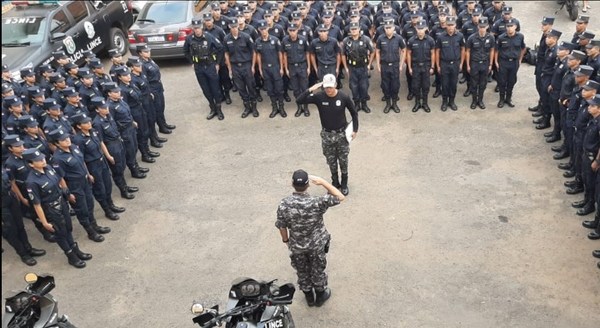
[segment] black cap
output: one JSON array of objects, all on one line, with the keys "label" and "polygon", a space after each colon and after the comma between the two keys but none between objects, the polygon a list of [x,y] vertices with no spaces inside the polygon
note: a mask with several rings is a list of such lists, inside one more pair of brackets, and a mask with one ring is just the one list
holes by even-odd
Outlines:
[{"label": "black cap", "polygon": [[481,17],[478,24],[478,27],[483,28],[487,28],[489,25],[489,21],[487,17]]},{"label": "black cap", "polygon": [[269,16],[273,16],[273,12],[272,14],[271,10],[268,9],[263,12],[263,17]]},{"label": "black cap", "polygon": [[7,83],[2,83],[1,89],[1,93],[6,93],[10,91],[14,91],[11,84]]},{"label": "black cap", "polygon": [[45,110],[56,109],[61,109],[60,105],[57,102],[54,98],[45,98],[43,102],[43,107]]},{"label": "black cap", "polygon": [[554,37],[558,38],[557,39],[561,37],[562,34],[563,33],[557,30],[553,29],[548,32],[548,36]]},{"label": "black cap", "polygon": [[81,78],[90,78],[94,76],[94,74],[87,68],[80,68],[78,71],[78,76]]},{"label": "black cap", "polygon": [[593,105],[597,106],[600,105],[600,94],[597,94],[591,99],[587,101],[589,105]]},{"label": "black cap", "polygon": [[103,65],[100,59],[95,57],[89,61],[89,67],[93,69],[102,68],[103,66]]},{"label": "black cap", "polygon": [[55,142],[64,140],[68,138],[69,138],[69,134],[62,129],[63,128],[60,128],[53,130],[48,133],[48,138],[51,142]]},{"label": "black cap", "polygon": [[307,185],[309,181],[308,173],[306,171],[302,170],[296,170],[293,174],[292,178],[293,184],[294,186],[298,186],[299,187]]},{"label": "black cap", "polygon": [[553,25],[553,24],[555,20],[555,18],[554,17],[550,17],[544,16],[541,22],[542,24],[547,25]]},{"label": "black cap", "polygon": [[588,23],[589,21],[589,16],[585,15],[579,15],[576,21],[576,23]]},{"label": "black cap", "polygon": [[118,49],[112,49],[108,50],[108,55],[111,57],[117,57],[121,56],[121,54]]},{"label": "black cap", "polygon": [[45,155],[42,153],[36,148],[28,148],[30,149],[25,149],[22,155],[23,158],[27,161],[33,162],[34,161],[39,161],[43,159],[45,159]]},{"label": "black cap", "polygon": [[359,29],[360,27],[359,23],[357,22],[353,22],[349,24],[349,28],[352,29]]},{"label": "black cap", "polygon": [[37,97],[45,94],[43,89],[41,87],[37,86],[27,87],[27,91],[30,97]]},{"label": "black cap", "polygon": [[22,105],[23,104],[19,96],[13,95],[12,96],[6,97],[3,100],[7,107]]},{"label": "black cap", "polygon": [[582,32],[584,33],[579,34],[579,38],[582,39],[586,39],[590,40],[594,38],[595,36],[595,34],[591,32],[587,31]]},{"label": "black cap", "polygon": [[410,17],[412,18],[416,18],[421,17],[421,15],[418,11],[414,10],[416,11],[411,11],[410,13]]},{"label": "black cap", "polygon": [[238,28],[239,26],[238,22],[237,20],[233,20],[229,22],[228,26],[230,29],[234,28]]},{"label": "black cap", "polygon": [[93,121],[92,120],[92,119],[84,113],[78,113],[68,118],[74,124],[81,124],[89,122]]},{"label": "black cap", "polygon": [[42,65],[38,67],[38,71],[41,73],[46,72],[53,72],[54,70],[50,64],[46,64],[48,65]]},{"label": "black cap", "polygon": [[120,66],[114,70],[115,74],[119,76],[123,76],[127,75],[131,73],[130,69],[126,66]]},{"label": "black cap", "polygon": [[60,74],[56,72],[55,72],[50,75],[49,79],[51,83],[57,83],[65,81],[65,78]]},{"label": "black cap", "polygon": [[394,24],[394,20],[392,19],[387,19],[383,21],[383,26],[386,27],[392,27],[396,24]]},{"label": "black cap", "polygon": [[513,8],[510,6],[505,6],[502,8],[502,12],[505,13],[511,13],[513,12]]},{"label": "black cap", "polygon": [[472,13],[472,15],[481,15],[483,13],[483,9],[480,7],[475,7]]},{"label": "black cap", "polygon": [[108,105],[104,97],[93,97],[91,100],[91,104],[97,108],[108,108]]},{"label": "black cap", "polygon": [[576,71],[574,73],[575,75],[580,76],[591,76],[594,70],[594,68],[590,66],[586,65],[580,65]]},{"label": "black cap", "polygon": [[299,11],[296,11],[292,12],[290,17],[293,19],[300,19],[301,17],[301,13]]},{"label": "black cap", "polygon": [[21,77],[31,76],[35,76],[35,73],[33,69],[29,67],[28,68],[24,68],[20,70],[20,73]]},{"label": "black cap", "polygon": [[289,31],[294,30],[294,31],[298,29],[299,26],[297,24],[291,23],[290,25],[289,23],[288,30]]},{"label": "black cap", "polygon": [[510,26],[516,26],[517,24],[516,20],[512,18],[508,20],[507,20],[505,24],[507,27]]},{"label": "black cap", "polygon": [[146,43],[141,43],[136,46],[136,50],[138,53],[144,51],[150,51],[150,49]]},{"label": "black cap", "polygon": [[589,90],[593,90],[600,91],[600,83],[597,82],[593,80],[588,80],[584,86],[583,85],[583,89]]},{"label": "black cap", "polygon": [[456,22],[457,20],[456,16],[449,16],[446,20],[446,24],[449,25],[456,25]]},{"label": "black cap", "polygon": [[424,29],[428,28],[428,26],[424,20],[421,20],[417,22],[415,27],[418,29]]},{"label": "black cap", "polygon": [[82,53],[85,58],[94,58],[96,57],[95,53],[94,53],[90,50],[84,50]]},{"label": "black cap", "polygon": [[220,4],[217,2],[213,2],[211,5],[211,9],[214,10],[220,10]]},{"label": "black cap", "polygon": [[257,27],[259,30],[268,29],[268,25],[266,21],[265,20],[261,20],[257,23]]},{"label": "black cap", "polygon": [[127,63],[130,66],[138,66],[142,65],[142,63],[139,57],[136,56],[132,56],[128,58]]},{"label": "black cap", "polygon": [[[212,13],[208,12],[202,15],[203,20],[205,21],[209,20],[213,20],[213,17]],[[192,25],[198,25],[193,23],[195,22],[192,21]]]},{"label": "black cap", "polygon": [[581,51],[577,50],[573,50],[569,56],[569,59],[574,59],[582,61],[583,60],[587,57],[587,55]]},{"label": "black cap", "polygon": [[68,58],[64,51],[56,51],[52,53],[54,59],[64,59]]},{"label": "black cap", "polygon": [[11,135],[6,135],[3,140],[6,145],[8,146],[15,147],[23,145],[24,143],[21,139],[19,135],[13,134],[9,134]]},{"label": "black cap", "polygon": [[328,28],[323,24],[319,24],[321,25],[318,25],[317,30],[319,32],[326,32],[330,29]]},{"label": "black cap", "polygon": [[67,71],[71,69],[78,68],[78,66],[73,62],[68,62],[68,63],[64,65],[64,66]]},{"label": "black cap", "polygon": [[586,48],[600,47],[600,40],[590,40],[588,44],[587,43]]},{"label": "black cap", "polygon": [[327,11],[323,13],[322,17],[325,18],[332,18],[334,15],[334,13],[330,11]]},{"label": "black cap", "polygon": [[114,82],[108,82],[104,84],[103,85],[103,89],[108,92],[115,92],[120,91],[120,87]]},{"label": "black cap", "polygon": [[566,41],[562,41],[559,45],[559,50],[568,50],[570,51],[574,49],[575,48],[575,44]]},{"label": "black cap", "polygon": [[18,118],[19,127],[20,126],[24,128],[27,127],[36,127],[38,126],[38,122],[37,121],[33,116],[29,115],[22,115],[22,116]]},{"label": "black cap", "polygon": [[62,92],[65,97],[79,96],[78,95],[80,94],[72,87],[68,87],[64,89],[63,90]]}]

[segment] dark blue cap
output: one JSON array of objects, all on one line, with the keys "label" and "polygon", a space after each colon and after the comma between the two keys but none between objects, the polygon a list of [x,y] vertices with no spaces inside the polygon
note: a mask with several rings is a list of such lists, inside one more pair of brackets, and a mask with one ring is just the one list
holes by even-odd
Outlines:
[{"label": "dark blue cap", "polygon": [[141,52],[146,51],[150,51],[150,50],[149,46],[145,43],[141,43],[136,46],[136,50],[138,53]]},{"label": "dark blue cap", "polygon": [[55,51],[57,52],[53,52],[52,54],[55,59],[64,59],[68,58],[64,51]]},{"label": "dark blue cap", "polygon": [[299,186],[299,187],[307,185],[309,182],[309,177],[306,171],[302,170],[297,170],[293,173],[292,180],[294,186]]},{"label": "dark blue cap", "polygon": [[588,23],[590,17],[586,15],[579,15],[576,21],[576,23]]},{"label": "dark blue cap", "polygon": [[87,114],[83,113],[78,113],[68,118],[74,124],[81,124],[85,123],[90,122],[92,121],[90,117]]},{"label": "dark blue cap", "polygon": [[2,83],[1,90],[2,93],[6,93],[10,91],[14,91],[11,84],[7,83]]},{"label": "dark blue cap", "polygon": [[56,72],[52,72],[49,78],[49,79],[51,83],[57,83],[63,81],[65,81],[65,78],[60,74]]},{"label": "dark blue cap", "polygon": [[139,57],[135,56],[132,56],[128,58],[127,64],[130,66],[137,66],[142,65],[142,63]]},{"label": "dark blue cap", "polygon": [[349,24],[349,28],[352,29],[359,29],[360,27],[359,23],[357,22],[353,22]]},{"label": "dark blue cap", "polygon": [[323,24],[319,24],[321,25],[318,25],[317,30],[319,32],[326,32],[330,29],[328,28]]},{"label": "dark blue cap", "polygon": [[257,25],[257,28],[260,30],[264,29],[268,29],[268,25],[266,21],[264,20],[260,20]]},{"label": "dark blue cap", "polygon": [[552,25],[554,23],[555,19],[554,17],[550,17],[544,16],[541,22],[542,24],[547,25]]},{"label": "dark blue cap", "polygon": [[103,89],[108,92],[115,92],[120,91],[120,87],[114,82],[110,82],[103,84]]},{"label": "dark blue cap", "polygon": [[566,41],[562,41],[559,45],[559,49],[564,50],[568,50],[570,51],[574,49],[575,48],[575,44]]},{"label": "dark blue cap", "polygon": [[29,115],[22,115],[22,116],[18,118],[18,122],[21,127],[36,127],[38,126],[38,122],[37,121],[33,116]]},{"label": "dark blue cap", "polygon": [[273,16],[272,12],[270,12],[272,11],[268,9],[264,11],[263,16],[263,17],[268,16]]},{"label": "dark blue cap", "polygon": [[27,87],[27,91],[30,97],[37,97],[43,95],[44,95],[44,91],[38,86]]},{"label": "dark blue cap", "polygon": [[119,66],[119,67],[115,69],[115,74],[119,76],[123,76],[127,75],[131,73],[130,69],[126,66]]},{"label": "dark blue cap", "polygon": [[[213,18],[213,17],[212,13],[208,12],[202,15],[203,20],[212,20]],[[194,25],[193,23],[192,21],[192,25]]]},{"label": "dark blue cap", "polygon": [[9,134],[11,135],[6,135],[3,140],[6,145],[12,147],[19,146],[23,145],[24,142],[21,139],[19,135],[13,134]]},{"label": "dark blue cap", "polygon": [[43,106],[45,110],[56,109],[61,109],[61,108],[57,101],[53,98],[46,98],[43,102]]},{"label": "dark blue cap", "polygon": [[95,69],[103,67],[103,65],[100,59],[95,57],[96,58],[92,58],[89,62],[89,66],[90,68]]},{"label": "dark blue cap", "polygon": [[483,9],[480,7],[475,7],[473,11],[472,15],[481,15],[483,13]]},{"label": "dark blue cap", "polygon": [[417,22],[415,27],[418,29],[424,29],[428,28],[428,26],[424,20],[419,20],[421,21]]},{"label": "dark blue cap", "polygon": [[94,58],[96,57],[95,53],[90,50],[84,50],[82,53],[85,58]]},{"label": "dark blue cap", "polygon": [[515,26],[517,25],[517,21],[514,19],[512,18],[508,20],[505,23],[505,24],[507,27],[510,26]]},{"label": "dark blue cap", "polygon": [[593,105],[597,106],[600,105],[600,95],[598,94],[591,99],[587,101],[589,105]]},{"label": "dark blue cap", "polygon": [[448,18],[447,16],[446,23],[448,25],[456,25],[457,18],[455,17],[457,16],[449,16]]},{"label": "dark blue cap", "polygon": [[91,104],[97,108],[108,108],[108,105],[104,97],[93,97],[91,100]]},{"label": "dark blue cap", "polygon": [[81,78],[90,78],[94,76],[94,74],[87,68],[80,68],[78,71],[78,76]]},{"label": "dark blue cap", "polygon": [[591,76],[594,70],[594,68],[590,66],[586,65],[580,65],[576,71],[574,73],[575,75],[580,76]]},{"label": "dark blue cap", "polygon": [[591,32],[587,31],[582,32],[584,33],[579,34],[579,38],[582,39],[586,39],[590,40],[594,38],[595,36],[595,34]]},{"label": "dark blue cap", "polygon": [[108,50],[108,55],[111,57],[116,57],[121,56],[121,54],[118,49],[112,49]]},{"label": "dark blue cap", "polygon": [[589,90],[593,90],[600,91],[600,83],[597,82],[593,80],[588,80],[584,86],[583,85],[583,89]]},{"label": "dark blue cap", "polygon": [[7,106],[15,106],[22,105],[22,101],[21,101],[20,97],[19,97],[15,95],[11,95],[13,96],[6,97],[4,98],[4,102],[6,105]]},{"label": "dark blue cap", "polygon": [[61,141],[66,139],[69,138],[69,133],[65,132],[62,128],[58,128],[58,129],[53,130],[48,133],[48,139],[52,141],[53,142]]},{"label": "dark blue cap", "polygon": [[26,160],[31,162],[35,161],[39,161],[43,159],[45,159],[45,155],[42,153],[36,148],[25,149],[22,155],[22,157]]},{"label": "dark blue cap", "polygon": [[48,65],[42,65],[38,67],[38,71],[41,73],[44,72],[53,72],[54,70],[51,65],[47,64]]},{"label": "dark blue cap", "polygon": [[577,50],[573,50],[569,56],[569,59],[573,59],[580,60],[580,61],[584,60],[587,56],[584,52]]},{"label": "dark blue cap", "polygon": [[31,76],[35,76],[35,73],[33,69],[29,67],[28,68],[24,68],[20,70],[20,73],[21,77]]},{"label": "dark blue cap", "polygon": [[75,68],[79,68],[78,67],[75,63],[71,62],[68,62],[68,63],[64,65],[65,69],[68,70]]},{"label": "dark blue cap", "polygon": [[548,32],[548,36],[559,38],[561,37],[562,34],[563,33],[557,30],[553,29]]},{"label": "dark blue cap", "polygon": [[513,12],[513,8],[510,6],[505,6],[502,8],[502,12],[505,13],[511,13]]},{"label": "dark blue cap", "polygon": [[288,31],[292,31],[292,30],[294,31],[298,29],[299,28],[298,24],[295,24],[291,23],[290,25],[289,23],[288,30]]},{"label": "dark blue cap", "polygon": [[63,90],[62,92],[65,97],[79,96],[78,95],[79,93],[72,87],[68,87],[64,89]]}]

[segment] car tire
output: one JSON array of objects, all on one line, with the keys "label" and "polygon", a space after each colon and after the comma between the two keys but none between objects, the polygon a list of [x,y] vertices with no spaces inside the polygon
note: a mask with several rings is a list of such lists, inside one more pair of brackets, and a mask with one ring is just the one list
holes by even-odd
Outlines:
[{"label": "car tire", "polygon": [[121,29],[117,28],[112,28],[110,29],[109,40],[109,48],[107,49],[118,49],[120,54],[125,55],[128,49],[128,39],[124,32]]}]

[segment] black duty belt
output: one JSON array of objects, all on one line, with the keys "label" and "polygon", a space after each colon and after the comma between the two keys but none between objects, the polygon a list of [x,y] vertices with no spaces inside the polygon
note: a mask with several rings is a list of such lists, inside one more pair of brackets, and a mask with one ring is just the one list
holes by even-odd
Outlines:
[{"label": "black duty belt", "polygon": [[489,63],[489,60],[478,60],[480,61],[475,60],[471,60],[471,63],[477,63],[481,64],[485,63]]},{"label": "black duty belt", "polygon": [[453,64],[459,60],[445,60],[441,62],[448,64]]},{"label": "black duty belt", "polygon": [[246,64],[250,64],[252,62],[248,61],[246,62],[241,62],[233,63],[231,64],[239,67],[240,67]]},{"label": "black duty belt", "polygon": [[421,66],[430,65],[430,62],[414,62],[413,65]]},{"label": "black duty belt", "polygon": [[301,66],[306,64],[306,61],[301,61],[303,62],[289,63],[289,65],[297,66]]},{"label": "black duty belt", "polygon": [[501,58],[502,61],[507,61],[511,62],[517,60],[516,58]]},{"label": "black duty belt", "polygon": [[330,67],[336,65],[334,64],[319,64],[319,67],[322,67],[326,69]]},{"label": "black duty belt", "polygon": [[330,133],[341,133],[345,131],[345,128],[335,129],[337,130],[331,130],[323,128],[322,131]]},{"label": "black duty belt", "polygon": [[44,204],[46,207],[50,207],[56,209],[60,209],[61,207],[61,199],[59,198],[53,201],[47,202]]},{"label": "black duty belt", "polygon": [[387,62],[383,62],[382,60],[381,64],[383,65],[392,66],[396,64],[399,64],[399,61]]}]

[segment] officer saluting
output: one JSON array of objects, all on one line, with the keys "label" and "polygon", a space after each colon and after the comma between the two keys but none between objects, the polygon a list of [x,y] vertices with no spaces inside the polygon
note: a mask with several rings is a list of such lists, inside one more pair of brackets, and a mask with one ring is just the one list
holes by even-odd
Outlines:
[{"label": "officer saluting", "polygon": [[487,75],[491,72],[494,55],[495,39],[487,30],[488,26],[487,18],[481,18],[478,25],[478,32],[469,37],[466,44],[466,60],[467,70],[471,78],[471,85],[472,102],[469,108],[474,109],[478,106],[482,109],[486,109],[483,98],[487,83]]},{"label": "officer saluting", "polygon": [[[345,113],[346,109],[351,113],[353,128],[352,139],[354,139],[358,130],[358,114],[351,99],[344,93],[336,89],[336,79],[334,74],[326,74],[323,81],[312,86],[298,97],[297,103],[302,104],[314,104],[318,107],[322,128],[321,134],[323,153],[329,166],[332,176],[332,184],[337,188],[345,195],[349,194],[348,184],[348,165],[349,143],[345,135],[345,130],[347,125]],[[312,93],[322,86],[326,91],[315,94]],[[339,167],[342,172],[342,179],[340,184],[338,172],[338,162]]]},{"label": "officer saluting", "polygon": [[349,83],[355,105],[357,111],[362,110],[369,114],[370,110],[367,104],[369,83],[368,67],[371,65],[375,53],[370,39],[366,36],[360,34],[359,23],[350,23],[350,35],[342,41],[343,46],[342,51],[342,59],[345,69],[349,76]]},{"label": "officer saluting", "polygon": [[209,104],[210,112],[207,118],[209,120],[217,116],[219,120],[223,120],[224,116],[221,107],[222,96],[218,71],[222,55],[223,47],[219,40],[208,33],[203,33],[203,22],[199,19],[192,19],[193,33],[187,36],[184,45],[184,55],[193,65],[197,80]]}]

